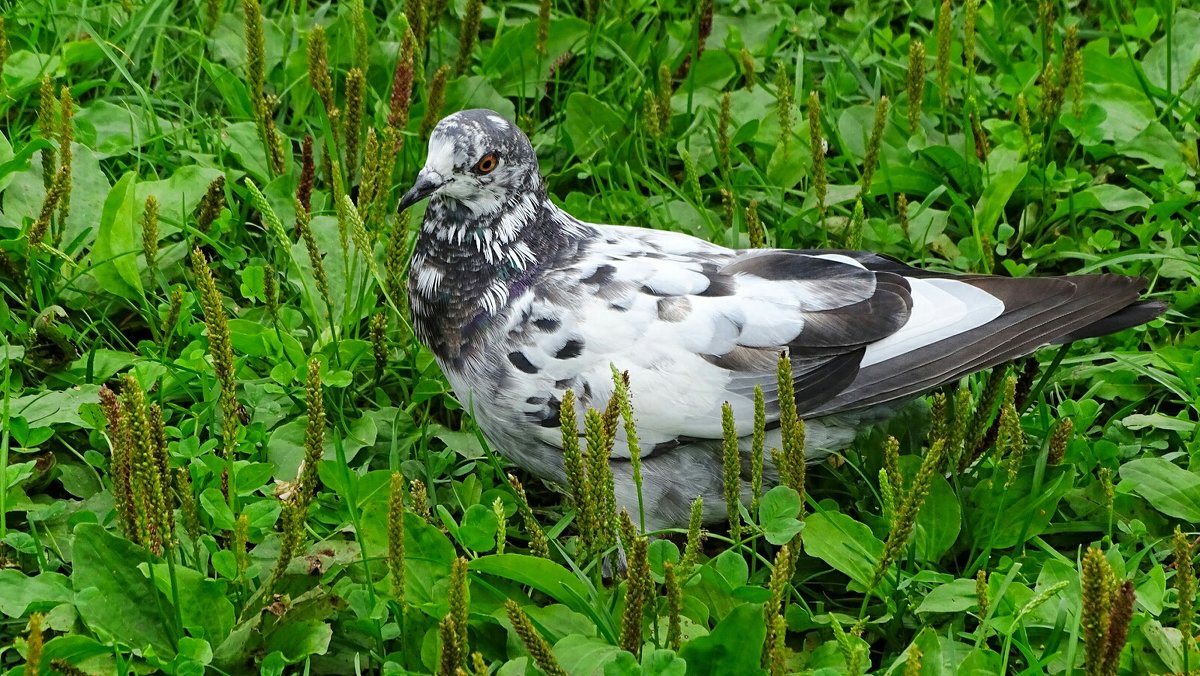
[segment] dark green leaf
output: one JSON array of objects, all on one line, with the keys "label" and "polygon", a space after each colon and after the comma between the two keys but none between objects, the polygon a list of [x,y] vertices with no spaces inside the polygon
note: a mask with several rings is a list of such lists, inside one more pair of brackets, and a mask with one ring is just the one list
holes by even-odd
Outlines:
[{"label": "dark green leaf", "polygon": [[1192,522],[1200,522],[1200,476],[1178,467],[1169,461],[1161,458],[1139,458],[1123,464],[1120,469],[1121,482],[1143,497],[1156,509],[1168,515]]},{"label": "dark green leaf", "polygon": [[0,612],[10,618],[21,618],[29,609],[46,610],[58,604],[71,601],[73,594],[68,578],[56,572],[45,572],[29,578],[19,570],[8,568],[0,571]]},{"label": "dark green leaf", "polygon": [[977,606],[976,583],[974,579],[957,579],[934,588],[924,597],[914,612],[921,613],[937,612],[941,613],[962,612]]},{"label": "dark green leaf", "polygon": [[687,674],[701,676],[708,674],[715,676],[729,674],[744,674],[748,676],[765,673],[760,664],[761,653],[766,634],[761,605],[745,604],[734,609],[707,635],[696,638],[683,646],[679,656],[687,662]]},{"label": "dark green leaf", "polygon": [[332,635],[332,629],[329,624],[318,620],[283,622],[270,633],[266,642],[266,650],[271,651],[278,650],[288,663],[294,663],[313,655],[323,655],[328,648]]},{"label": "dark green leaf", "polygon": [[[820,511],[808,516],[805,521],[804,552],[820,559],[855,582],[858,588],[865,590],[870,583],[876,567],[883,553],[884,543],[875,537],[869,527],[844,514],[828,511]],[[890,582],[887,575],[879,585],[879,591],[890,589]]]},{"label": "dark green leaf", "polygon": [[140,299],[143,293],[137,257],[141,252],[140,229],[137,220],[144,206],[137,203],[136,194],[136,174],[128,171],[113,187],[104,203],[99,222],[99,229],[91,255],[91,274],[104,290],[132,301]]},{"label": "dark green leaf", "polygon": [[138,649],[152,647],[158,655],[168,658],[175,654],[170,629],[170,602],[156,590],[153,584],[138,568],[139,564],[152,562],[148,552],[124,539],[110,534],[97,524],[85,523],[74,528],[74,556],[71,580],[76,593],[75,604],[81,618],[91,630]]},{"label": "dark green leaf", "polygon": [[788,542],[804,528],[803,523],[797,518],[802,505],[799,494],[792,488],[780,485],[773,488],[762,497],[759,510],[759,524],[764,530],[767,541],[776,546],[780,546]]},{"label": "dark green leaf", "polygon": [[623,654],[629,654],[601,639],[578,635],[569,635],[555,644],[553,650],[560,664],[570,674],[605,674],[605,666]]},{"label": "dark green leaf", "polygon": [[494,548],[496,544],[496,535],[498,527],[498,521],[492,509],[481,504],[475,504],[468,508],[463,517],[462,523],[458,531],[458,540],[466,547],[476,552],[485,552]]},{"label": "dark green leaf", "polygon": [[[579,612],[586,612],[578,607],[576,597],[587,597],[586,587],[575,575],[554,562],[537,557],[518,554],[487,555],[471,561],[470,570],[511,580],[534,588]],[[572,596],[568,590],[578,596]]]}]

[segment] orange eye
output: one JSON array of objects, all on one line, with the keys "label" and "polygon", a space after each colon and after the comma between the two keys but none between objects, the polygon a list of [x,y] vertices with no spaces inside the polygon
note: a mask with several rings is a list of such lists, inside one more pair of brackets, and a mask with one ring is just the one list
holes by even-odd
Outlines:
[{"label": "orange eye", "polygon": [[488,153],[480,159],[478,163],[474,167],[477,172],[481,174],[488,174],[496,168],[498,164],[498,159],[496,153]]}]

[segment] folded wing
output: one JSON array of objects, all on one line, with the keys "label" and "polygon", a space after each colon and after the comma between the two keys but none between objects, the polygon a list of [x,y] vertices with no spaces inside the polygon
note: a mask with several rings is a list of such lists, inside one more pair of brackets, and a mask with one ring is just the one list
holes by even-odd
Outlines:
[{"label": "folded wing", "polygon": [[[969,373],[1024,355],[1043,345],[1132,326],[1162,311],[1157,304],[1138,303],[1143,281],[1115,275],[1017,279],[978,275],[948,276],[920,270],[874,254],[834,251],[732,251],[669,233],[640,231],[611,239],[572,268],[553,272],[560,280],[542,280],[524,318],[554,328],[536,335],[516,359],[557,388],[571,388],[586,406],[602,407],[612,391],[610,364],[629,372],[643,450],[668,449],[686,440],[720,438],[720,408],[725,401],[733,405],[739,435],[751,433],[754,388],[763,388],[769,422],[778,419],[777,358],[786,350],[793,362],[793,386],[800,415],[811,417],[851,411],[911,397]],[[545,441],[558,445],[558,431],[543,401],[558,401],[554,392],[528,398],[545,423]],[[620,440],[615,456],[629,453]]]}]

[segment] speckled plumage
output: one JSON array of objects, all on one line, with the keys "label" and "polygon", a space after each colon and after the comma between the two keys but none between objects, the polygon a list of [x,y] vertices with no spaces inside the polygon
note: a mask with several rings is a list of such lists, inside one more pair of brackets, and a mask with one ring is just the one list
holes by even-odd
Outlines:
[{"label": "speckled plumage", "polygon": [[[870,253],[839,251],[730,250],[683,234],[580,222],[549,201],[532,146],[521,131],[493,111],[469,109],[443,119],[431,135],[428,162],[401,207],[430,196],[410,271],[410,298],[417,337],[431,348],[460,401],[471,411],[494,447],[515,463],[550,481],[564,482],[558,407],[567,388],[573,390],[582,406],[602,407],[613,391],[610,364],[629,373],[642,452],[647,525],[653,528],[686,525],[691,500],[703,495],[707,521],[723,518],[720,405],[730,401],[748,455],[755,385],[764,387],[769,422],[778,419],[775,362],[782,349],[792,356],[798,409],[808,424],[808,448],[814,456],[849,445],[859,427],[890,415],[897,403],[966,374],[1027,353],[1043,345],[1113,331],[1140,323],[1162,312],[1158,304],[1138,302],[1142,281],[1113,275],[1026,279],[932,274]],[[619,504],[636,513],[637,501],[622,433],[612,456]],[[482,172],[480,160],[491,154],[496,168]],[[779,445],[778,431],[768,432],[768,444]]]}]

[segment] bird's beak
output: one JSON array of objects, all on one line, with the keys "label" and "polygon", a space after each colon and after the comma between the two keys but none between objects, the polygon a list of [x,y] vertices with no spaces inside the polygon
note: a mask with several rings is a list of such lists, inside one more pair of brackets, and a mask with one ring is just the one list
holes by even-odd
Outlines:
[{"label": "bird's beak", "polygon": [[419,174],[415,183],[411,189],[403,195],[399,203],[399,211],[404,210],[425,198],[443,186],[447,181],[439,173],[429,170],[422,170]]}]

